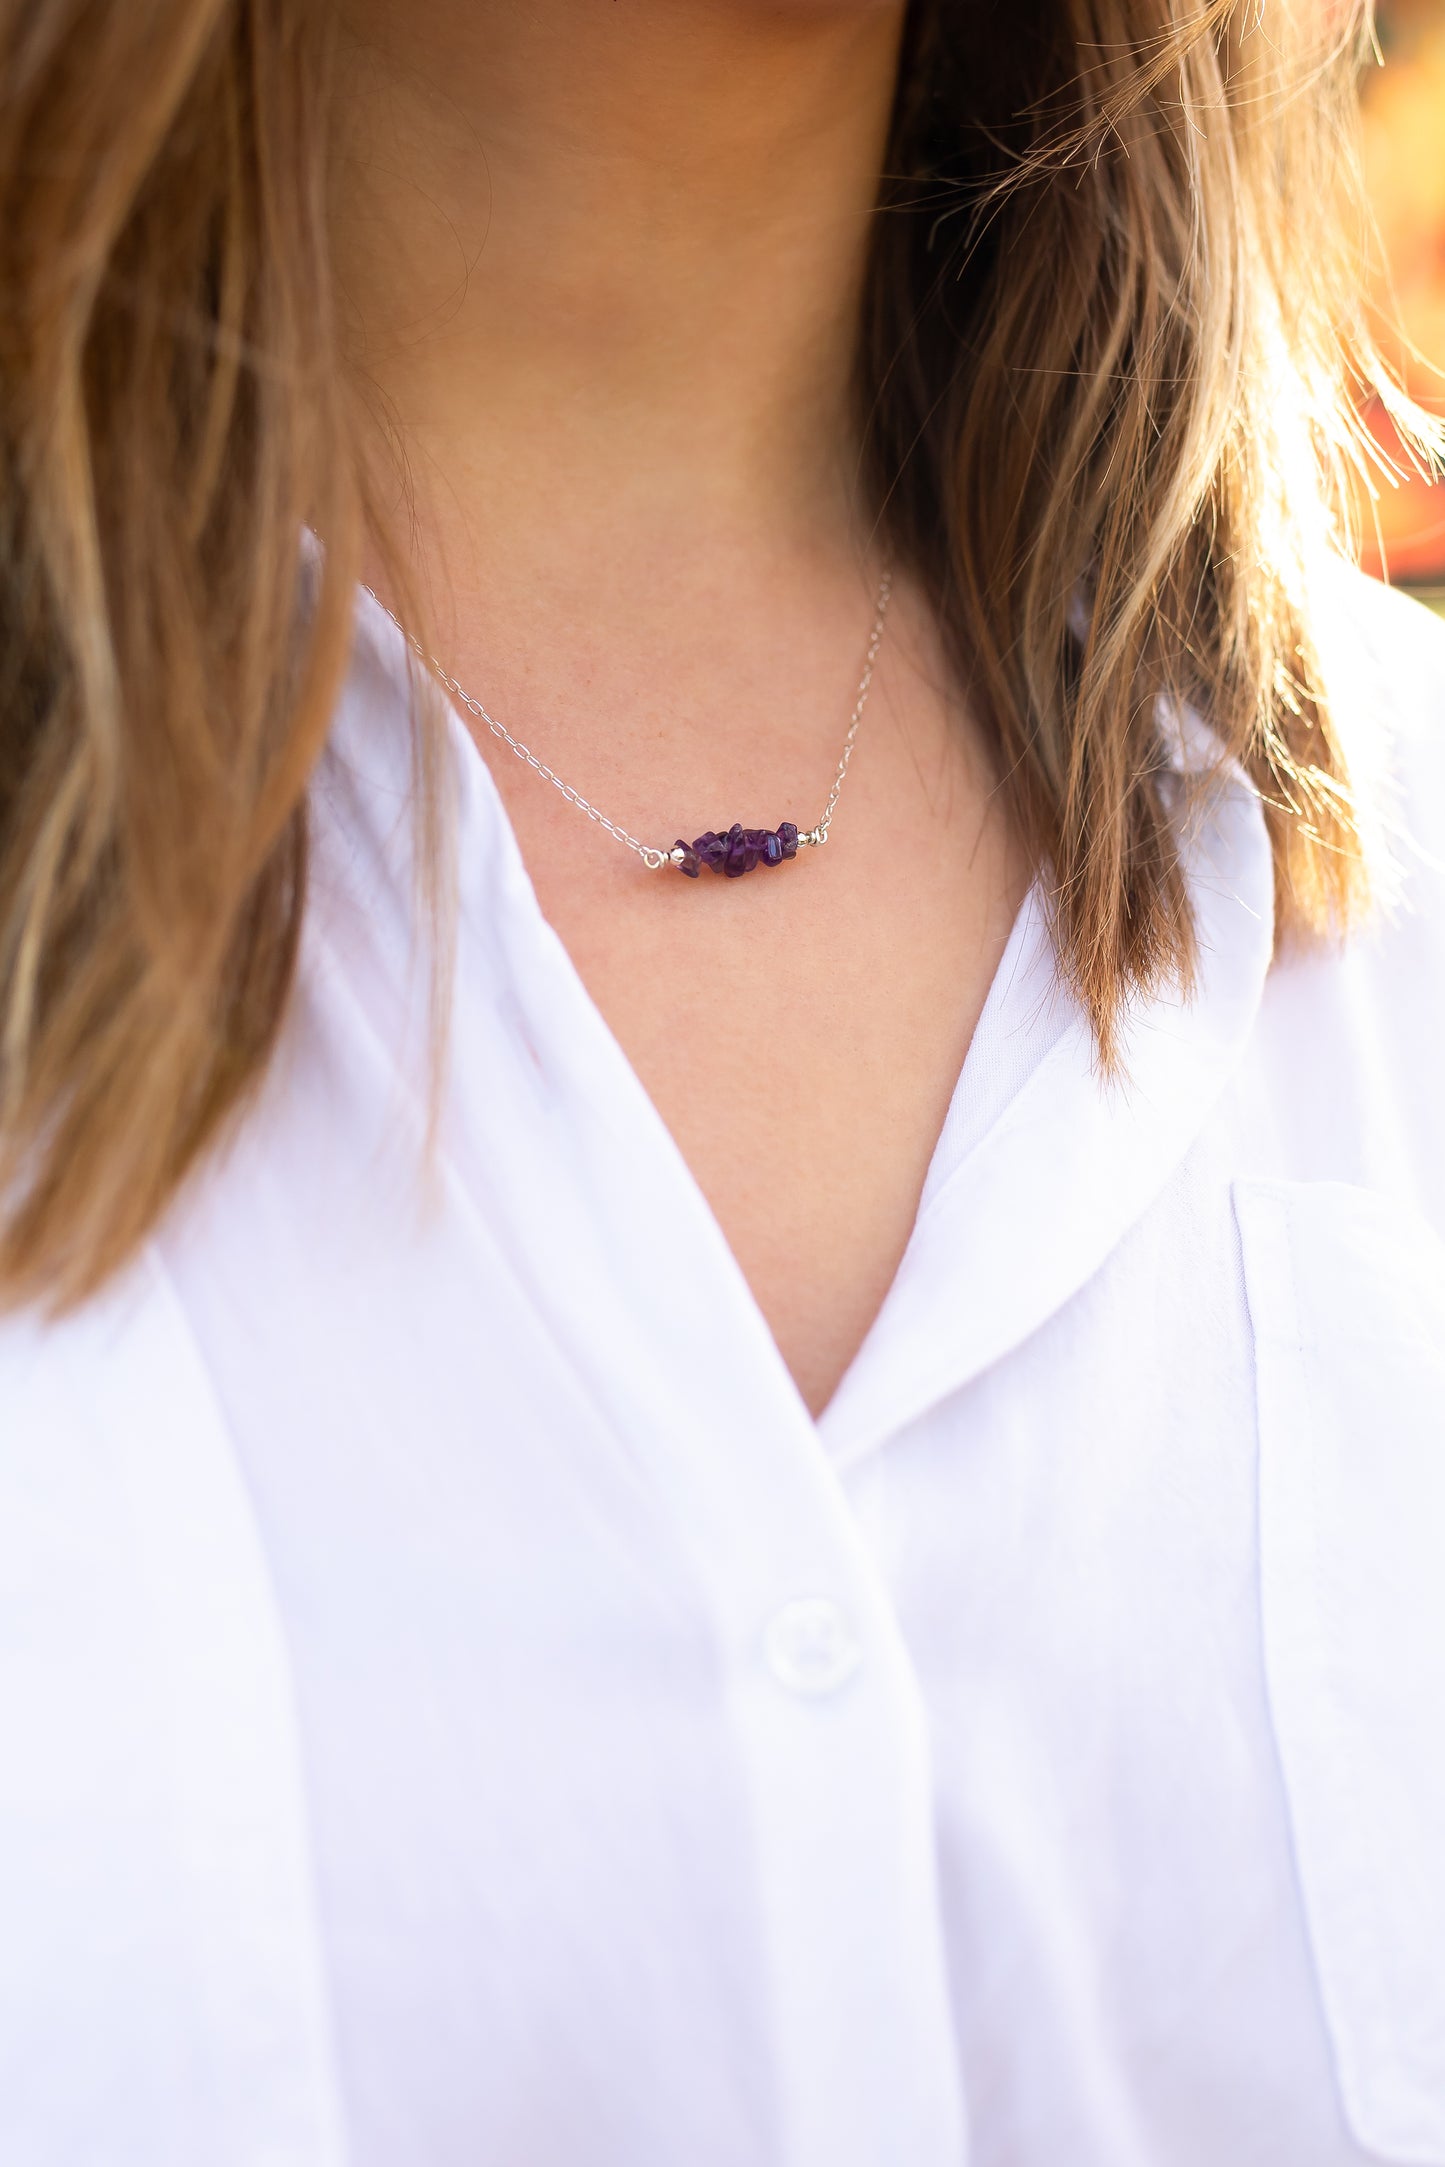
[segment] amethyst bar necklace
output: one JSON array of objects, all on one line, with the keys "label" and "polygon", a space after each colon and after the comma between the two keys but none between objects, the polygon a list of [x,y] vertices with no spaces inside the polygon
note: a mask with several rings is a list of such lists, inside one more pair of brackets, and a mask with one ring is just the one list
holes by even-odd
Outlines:
[{"label": "amethyst bar necklace", "polygon": [[815,847],[825,843],[854,748],[882,639],[891,589],[891,570],[885,567],[878,591],[875,615],[855,702],[824,811],[812,827],[801,831],[794,821],[781,821],[775,829],[746,828],[740,823],[704,832],[689,843],[679,838],[670,849],[646,844],[606,817],[515,737],[467,692],[374,595],[428,669],[466,710],[591,821],[637,855],[651,871],[673,866],[689,878],[697,878],[704,867],[734,879],[760,865],[772,867],[795,856],[800,847]]}]

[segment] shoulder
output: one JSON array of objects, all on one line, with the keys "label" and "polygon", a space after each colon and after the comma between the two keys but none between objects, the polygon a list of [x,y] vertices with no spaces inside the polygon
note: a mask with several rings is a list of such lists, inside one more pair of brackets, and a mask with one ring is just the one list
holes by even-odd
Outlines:
[{"label": "shoulder", "polygon": [[1351,649],[1369,677],[1392,686],[1414,704],[1433,702],[1437,717],[1445,694],[1445,618],[1417,598],[1333,556],[1318,573],[1315,592],[1316,630],[1324,641],[1338,641],[1342,659],[1349,660],[1344,650]]},{"label": "shoulder", "polygon": [[1445,622],[1419,602],[1337,561],[1326,569],[1317,588],[1314,633],[1361,808],[1373,872],[1374,906],[1346,940],[1285,945],[1269,975],[1255,1043],[1270,1104],[1277,1172],[1297,1180],[1329,1180],[1389,1191],[1445,1233],[1445,1137],[1437,1112],[1438,1080],[1445,1054]]},{"label": "shoulder", "polygon": [[34,1308],[0,1314],[0,1466],[9,1467],[37,1452],[50,1462],[83,1460],[155,1435],[171,1419],[194,1363],[185,1322],[152,1251],[146,1251],[114,1281],[73,1312],[54,1318]]},{"label": "shoulder", "polygon": [[1401,903],[1439,910],[1442,890],[1436,885],[1445,859],[1445,619],[1418,600],[1332,558],[1317,581],[1313,628],[1353,768],[1358,773],[1367,813],[1373,812],[1381,830],[1380,843],[1394,860]]}]

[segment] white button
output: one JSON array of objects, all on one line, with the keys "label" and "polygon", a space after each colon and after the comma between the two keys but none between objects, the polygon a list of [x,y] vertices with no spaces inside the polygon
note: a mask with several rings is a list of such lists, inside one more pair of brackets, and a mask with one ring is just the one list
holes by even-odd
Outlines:
[{"label": "white button", "polygon": [[764,1629],[767,1661],[775,1677],[792,1693],[818,1696],[835,1691],[858,1669],[863,1653],[840,1606],[829,1598],[810,1596],[793,1599],[776,1611]]}]

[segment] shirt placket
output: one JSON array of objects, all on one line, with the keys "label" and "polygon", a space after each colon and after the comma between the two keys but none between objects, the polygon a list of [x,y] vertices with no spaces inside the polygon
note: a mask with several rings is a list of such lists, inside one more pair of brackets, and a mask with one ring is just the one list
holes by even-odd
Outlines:
[{"label": "shirt placket", "polygon": [[475,1059],[496,1063],[499,1019],[508,1018],[517,1040],[509,1073],[488,1076],[485,1126],[464,1119],[455,1140],[459,1177],[474,1173],[566,1361],[644,1483],[706,1604],[751,1824],[748,1831],[765,1940],[773,2074],[787,2167],[962,2166],[966,2145],[935,1872],[933,1789],[925,1714],[886,1586],[810,1418],[718,1226],[649,1100],[540,914],[508,839],[491,838],[500,881],[485,905],[489,940],[501,936],[504,972],[482,971],[458,1010],[457,1072],[475,1076]]}]

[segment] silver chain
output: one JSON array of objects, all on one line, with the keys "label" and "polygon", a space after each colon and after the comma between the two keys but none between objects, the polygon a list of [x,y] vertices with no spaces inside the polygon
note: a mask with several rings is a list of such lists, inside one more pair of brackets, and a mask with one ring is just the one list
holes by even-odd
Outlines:
[{"label": "silver chain", "polygon": [[[430,654],[371,588],[367,591],[406,639],[413,651],[460,705],[486,726],[490,733],[595,824],[638,855],[650,870],[675,862],[673,850],[649,846],[610,819],[516,738]],[[875,615],[862,674],[833,782],[823,813],[812,829],[798,832],[799,847],[824,844],[853,751],[879,653],[891,590],[891,567],[886,567],[880,580]]]},{"label": "silver chain", "polygon": [[799,835],[799,844],[819,845],[825,843],[855,745],[864,708],[866,704],[883,635],[886,615],[891,592],[891,567],[885,566],[879,586],[875,616],[856,698],[833,781],[823,813],[812,829]]}]

